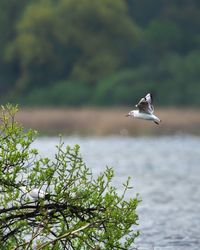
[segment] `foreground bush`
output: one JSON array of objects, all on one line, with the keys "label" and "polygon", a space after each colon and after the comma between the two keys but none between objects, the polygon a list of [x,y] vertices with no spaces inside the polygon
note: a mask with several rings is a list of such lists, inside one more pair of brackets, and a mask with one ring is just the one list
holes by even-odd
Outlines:
[{"label": "foreground bush", "polygon": [[[117,194],[116,188],[111,185],[111,181],[113,177],[113,170],[109,168],[95,179],[85,164],[79,153],[79,146],[77,145],[73,148],[64,146],[62,140],[57,147],[57,152],[53,160],[39,157],[37,150],[33,149],[31,145],[36,136],[36,132],[31,130],[26,131],[16,122],[15,117],[17,107],[7,106],[2,108],[0,117],[1,121],[0,128],[0,199],[1,203],[0,210],[0,235],[1,249],[90,249],[129,249],[138,235],[133,226],[137,224],[138,217],[136,213],[136,208],[139,202],[137,197],[126,200],[125,196],[129,188],[129,178],[124,187],[124,191],[122,195]],[[38,188],[46,193],[45,197],[33,200],[28,192],[34,188]]]}]

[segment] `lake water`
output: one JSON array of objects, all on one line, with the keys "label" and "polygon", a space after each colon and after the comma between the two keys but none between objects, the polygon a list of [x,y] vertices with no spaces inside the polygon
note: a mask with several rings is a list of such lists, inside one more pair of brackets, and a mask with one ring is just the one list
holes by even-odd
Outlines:
[{"label": "lake water", "polygon": [[[97,174],[105,170],[106,165],[114,167],[115,175],[114,183],[120,192],[122,188],[122,183],[126,180],[128,176],[132,176],[132,184],[134,188],[131,195],[140,194],[142,201],[138,207],[139,221],[138,229],[142,232],[135,243],[139,250],[200,250],[200,137],[181,135],[176,136],[156,137],[64,137],[65,143],[70,145],[79,144],[81,147],[81,153],[88,167],[91,168],[93,173]],[[52,137],[44,137],[38,139],[33,145],[40,150],[41,155],[52,157],[55,151],[55,145],[60,139]]]}]

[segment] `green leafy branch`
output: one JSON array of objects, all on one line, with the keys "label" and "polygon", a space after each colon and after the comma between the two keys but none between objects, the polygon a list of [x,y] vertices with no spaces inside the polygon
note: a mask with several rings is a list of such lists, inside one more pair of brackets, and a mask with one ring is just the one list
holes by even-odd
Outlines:
[{"label": "green leafy branch", "polygon": [[[21,125],[16,122],[15,114],[18,108],[8,105],[2,108],[0,118],[1,122],[0,127],[0,178],[1,182],[0,193],[0,238],[3,249],[67,249],[71,250],[76,249],[128,249],[133,243],[139,232],[134,230],[132,226],[137,225],[138,218],[136,210],[139,201],[138,196],[126,200],[126,195],[130,188],[130,178],[124,185],[124,190],[120,196],[115,188],[112,184],[114,173],[112,168],[106,168],[105,172],[95,178],[85,164],[80,154],[80,148],[77,144],[73,147],[65,146],[61,138],[57,146],[57,150],[53,160],[39,157],[37,150],[30,147],[36,136],[36,132],[32,130],[25,131]],[[35,188],[45,194],[41,197],[32,198],[30,191]]]}]

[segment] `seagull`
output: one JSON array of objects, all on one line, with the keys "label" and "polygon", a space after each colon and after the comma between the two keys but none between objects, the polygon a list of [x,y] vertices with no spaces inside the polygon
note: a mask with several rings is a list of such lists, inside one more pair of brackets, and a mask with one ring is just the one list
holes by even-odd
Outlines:
[{"label": "seagull", "polygon": [[22,198],[24,195],[28,195],[31,198],[36,201],[39,199],[43,199],[48,198],[49,195],[44,191],[43,190],[38,188],[34,188],[29,191],[24,187],[21,188],[23,192]]},{"label": "seagull", "polygon": [[28,194],[31,195],[29,196],[35,200],[39,199],[40,197],[41,199],[45,198],[46,194],[43,190],[36,188],[32,188],[34,189],[30,190]]},{"label": "seagull", "polygon": [[152,99],[152,94],[148,93],[146,96],[141,99],[137,105],[134,105],[139,109],[137,110],[133,110],[129,112],[126,116],[134,117],[140,119],[149,120],[153,121],[158,125],[159,125],[161,121],[158,117],[153,114],[154,110],[152,103],[153,97]]}]

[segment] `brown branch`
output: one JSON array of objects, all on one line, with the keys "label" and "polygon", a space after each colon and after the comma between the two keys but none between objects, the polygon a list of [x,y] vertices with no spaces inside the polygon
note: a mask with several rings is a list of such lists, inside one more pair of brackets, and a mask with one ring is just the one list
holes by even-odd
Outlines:
[{"label": "brown branch", "polygon": [[[15,206],[8,208],[4,208],[0,210],[0,214],[9,213],[7,212],[16,211],[30,209],[34,209],[34,211],[21,214],[12,214],[4,218],[3,217],[3,221],[0,220],[0,222],[3,222],[8,221],[12,219],[20,218],[23,219],[27,219],[37,215],[42,209],[48,210],[55,209],[55,211],[58,211],[69,208],[71,211],[71,213],[73,213],[77,216],[78,216],[80,220],[85,220],[83,216],[84,214],[91,213],[97,211],[102,211],[105,209],[101,208],[95,208],[97,207],[91,208],[85,208],[77,206],[70,206],[67,204],[63,204],[49,203],[51,204],[38,205],[40,204],[34,205],[16,206]],[[82,216],[81,214],[82,212]]]}]

